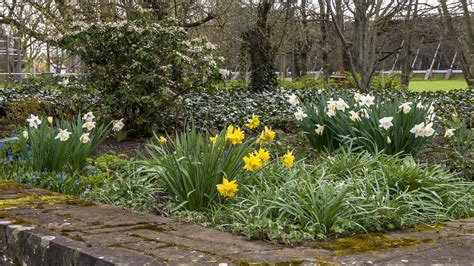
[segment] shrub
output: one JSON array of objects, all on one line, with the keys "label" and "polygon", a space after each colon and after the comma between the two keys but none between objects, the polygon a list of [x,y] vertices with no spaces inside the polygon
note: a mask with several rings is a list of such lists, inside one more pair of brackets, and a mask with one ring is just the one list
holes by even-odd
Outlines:
[{"label": "shrub", "polygon": [[382,100],[378,99],[374,101],[375,96],[355,94],[354,99],[342,95],[336,101],[323,94],[318,98],[301,106],[294,95],[292,101],[296,108],[295,116],[311,144],[318,149],[331,151],[337,148],[343,143],[350,142],[354,148],[362,148],[374,152],[381,150],[388,154],[404,153],[409,154],[415,154],[418,150],[435,133],[432,127],[434,112],[429,102],[416,101],[404,102],[400,99]]},{"label": "shrub", "polygon": [[163,181],[168,191],[174,194],[179,205],[176,209],[200,210],[207,208],[213,203],[219,200],[218,192],[216,186],[222,182],[224,178],[231,180],[241,180],[243,172],[243,163],[242,158],[249,153],[255,142],[251,137],[239,144],[233,144],[226,138],[227,130],[220,132],[216,139],[211,140],[212,135],[208,132],[202,133],[198,132],[196,128],[192,127],[191,129],[177,135],[173,141],[169,136],[165,142],[164,137],[158,137],[156,134],[153,139],[147,146],[147,151],[149,158],[143,162],[146,169],[154,174]]},{"label": "shrub", "polygon": [[85,81],[87,85],[93,86],[101,93],[102,101],[107,113],[113,118],[124,117],[131,130],[137,130],[133,133],[142,134],[150,130],[160,122],[162,111],[175,104],[174,100],[177,96],[189,91],[208,85],[212,80],[220,80],[221,76],[217,65],[222,59],[213,57],[212,52],[216,46],[203,39],[188,40],[188,33],[173,19],[155,20],[152,14],[145,12],[132,12],[130,20],[120,22],[85,25],[77,24],[74,32],[57,41],[58,45],[79,55],[89,70]]}]

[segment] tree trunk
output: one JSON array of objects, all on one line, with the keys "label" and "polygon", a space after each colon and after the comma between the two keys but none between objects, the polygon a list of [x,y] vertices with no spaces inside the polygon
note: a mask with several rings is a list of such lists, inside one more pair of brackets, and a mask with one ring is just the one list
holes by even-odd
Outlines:
[{"label": "tree trunk", "polygon": [[324,0],[318,0],[320,9],[320,32],[321,36],[319,45],[321,49],[321,54],[323,66],[323,77],[324,81],[328,82],[332,71],[331,70],[329,59],[329,48],[328,27],[329,15],[328,17],[329,12],[327,12],[327,7],[324,2]]},{"label": "tree trunk", "polygon": [[[471,55],[466,53],[463,48],[459,40],[459,36],[457,36],[455,29],[452,22],[452,19],[447,6],[446,0],[439,0],[441,8],[441,13],[443,22],[445,29],[445,33],[452,41],[458,53],[460,60],[460,65],[463,72],[464,77],[469,87],[474,87],[474,73],[471,68],[472,68],[472,64]],[[467,51],[469,53],[471,52]]]},{"label": "tree trunk", "polygon": [[245,45],[250,56],[251,87],[255,90],[261,90],[267,88],[272,88],[276,83],[276,75],[274,69],[272,49],[270,41],[270,30],[267,24],[268,14],[274,4],[274,0],[261,0],[258,5],[257,10],[257,20],[254,27],[244,32],[242,35]]},{"label": "tree trunk", "polygon": [[413,31],[414,25],[416,24],[416,20],[418,8],[418,0],[410,0],[405,22],[405,44],[403,47],[401,59],[400,58],[401,64],[401,83],[403,88],[408,88],[410,79],[412,72],[411,64],[413,55],[412,49]]}]

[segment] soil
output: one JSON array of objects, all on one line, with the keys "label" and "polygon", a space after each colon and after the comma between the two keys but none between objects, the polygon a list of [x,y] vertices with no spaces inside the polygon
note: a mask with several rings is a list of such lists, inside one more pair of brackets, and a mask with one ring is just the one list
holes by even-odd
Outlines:
[{"label": "soil", "polygon": [[96,154],[108,153],[112,152],[116,154],[125,154],[128,158],[137,157],[138,154],[145,152],[145,145],[148,141],[145,139],[129,139],[119,142],[114,139],[108,139],[97,149]]}]

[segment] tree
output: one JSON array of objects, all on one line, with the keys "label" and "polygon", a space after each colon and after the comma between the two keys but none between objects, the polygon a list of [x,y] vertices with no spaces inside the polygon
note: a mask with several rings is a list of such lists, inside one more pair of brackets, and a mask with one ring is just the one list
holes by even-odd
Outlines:
[{"label": "tree", "polygon": [[371,80],[375,72],[377,64],[386,58],[380,52],[379,41],[378,37],[388,22],[405,7],[407,0],[391,0],[384,4],[384,1],[357,0],[351,1],[345,1],[346,8],[350,12],[353,19],[352,23],[353,27],[354,43],[347,38],[337,19],[331,0],[326,0],[327,7],[338,36],[343,44],[343,48],[348,55],[349,67],[358,88],[365,91],[370,89]]}]

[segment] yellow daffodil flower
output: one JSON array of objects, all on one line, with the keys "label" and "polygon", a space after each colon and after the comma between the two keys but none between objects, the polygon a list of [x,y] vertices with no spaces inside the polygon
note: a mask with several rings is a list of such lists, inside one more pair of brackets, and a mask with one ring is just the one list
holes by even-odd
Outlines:
[{"label": "yellow daffodil flower", "polygon": [[243,158],[244,164],[245,162],[244,169],[249,171],[253,171],[257,170],[263,166],[263,162],[255,153],[251,153],[249,154]]},{"label": "yellow daffodil flower", "polygon": [[289,168],[293,167],[295,158],[291,151],[287,151],[287,153],[282,157],[282,161],[283,165]]},{"label": "yellow daffodil flower", "polygon": [[262,148],[260,149],[259,150],[254,152],[255,154],[262,162],[264,164],[270,159],[270,155],[269,152]]},{"label": "yellow daffodil flower", "polygon": [[238,127],[235,128],[233,125],[231,125],[227,128],[226,137],[225,135],[226,140],[228,140],[234,145],[238,144],[242,144],[242,140],[243,141],[245,136],[243,131]]},{"label": "yellow daffodil flower", "polygon": [[271,140],[274,140],[276,135],[275,131],[274,131],[270,128],[266,127],[265,126],[264,131],[261,132],[260,136],[257,141],[257,142],[261,143],[265,143]]},{"label": "yellow daffodil flower", "polygon": [[217,185],[217,189],[220,195],[224,197],[234,197],[238,191],[238,185],[235,180],[229,182],[229,180],[224,177],[222,183]]},{"label": "yellow daffodil flower", "polygon": [[247,122],[249,123],[245,124],[249,129],[253,129],[258,127],[260,124],[260,122],[259,117],[253,114],[252,113],[252,118],[248,119]]},{"label": "yellow daffodil flower", "polygon": [[210,137],[210,141],[214,144],[217,140],[218,139],[218,135],[213,136],[215,137]]},{"label": "yellow daffodil flower", "polygon": [[159,140],[160,144],[164,144],[168,141],[167,140],[165,137],[161,136],[160,135]]}]

